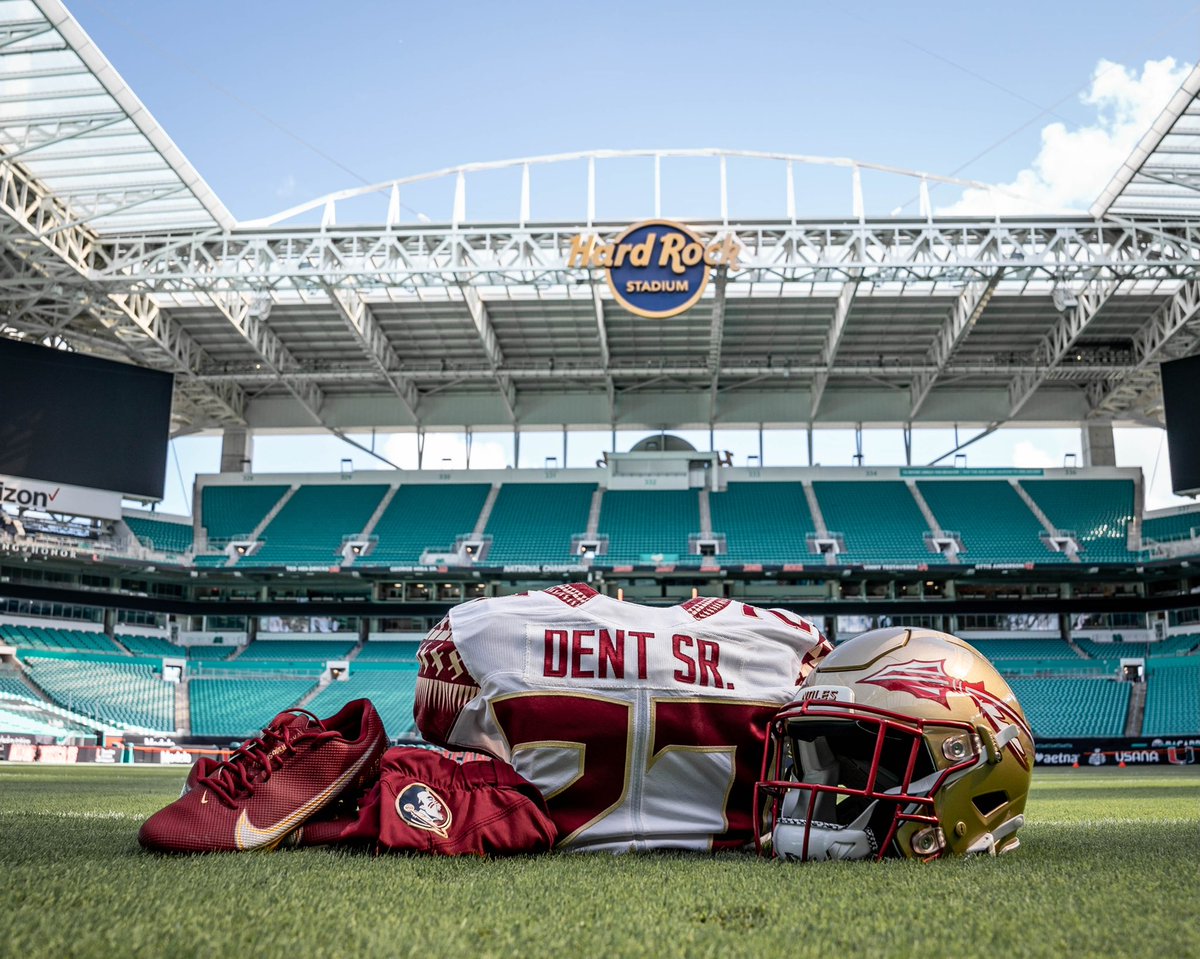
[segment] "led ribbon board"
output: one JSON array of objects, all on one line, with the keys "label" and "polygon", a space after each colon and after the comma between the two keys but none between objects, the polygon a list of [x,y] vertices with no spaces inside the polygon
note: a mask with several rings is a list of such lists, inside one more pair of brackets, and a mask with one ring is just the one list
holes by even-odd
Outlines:
[{"label": "led ribbon board", "polygon": [[739,269],[740,247],[732,233],[709,243],[687,227],[668,220],[648,220],[630,226],[612,242],[606,243],[596,236],[578,235],[573,240],[567,263],[568,268],[603,268],[616,302],[632,313],[646,318],[664,319],[681,314],[697,303],[702,295],[713,267],[726,266],[731,270]]}]

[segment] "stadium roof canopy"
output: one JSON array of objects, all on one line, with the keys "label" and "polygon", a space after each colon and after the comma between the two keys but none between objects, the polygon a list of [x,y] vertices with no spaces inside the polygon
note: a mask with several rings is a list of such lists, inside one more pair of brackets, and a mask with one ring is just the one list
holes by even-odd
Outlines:
[{"label": "stadium roof canopy", "polygon": [[[1162,176],[1166,153],[1178,158],[1172,191],[1194,190],[1195,72],[1155,127],[1164,131],[1092,216],[938,218],[931,213],[928,187],[944,178],[849,160],[716,150],[605,151],[469,165],[337,193],[254,222],[235,222],[58,0],[0,0],[0,332],[175,371],[178,431],[238,425],[259,429],[488,429],[981,424],[1162,420],[1157,362],[1194,351],[1200,338],[1200,207],[1131,209],[1145,176]],[[613,238],[629,224],[596,215],[597,169],[633,159],[654,179],[645,217],[672,213],[662,201],[675,162],[706,162],[714,169],[713,213],[688,224],[708,236],[733,235],[741,249],[740,270],[718,267],[696,306],[671,320],[646,320],[622,309],[599,270],[568,265],[572,241],[582,233]],[[530,195],[542,172],[570,163],[583,170],[581,216],[573,222],[533,220]],[[469,217],[467,194],[497,168],[520,178],[514,221],[489,225]],[[922,200],[917,215],[868,217],[863,200],[863,175],[899,178]],[[842,178],[847,215],[834,219],[805,217],[794,178],[815,171]],[[778,207],[766,217],[739,209],[726,174],[746,162],[779,187]],[[403,221],[401,193],[438,179],[448,186],[454,201],[441,222]]]},{"label": "stadium roof canopy", "polygon": [[1200,217],[1200,63],[1187,78],[1091,208],[1093,216],[1118,215],[1152,215]]}]

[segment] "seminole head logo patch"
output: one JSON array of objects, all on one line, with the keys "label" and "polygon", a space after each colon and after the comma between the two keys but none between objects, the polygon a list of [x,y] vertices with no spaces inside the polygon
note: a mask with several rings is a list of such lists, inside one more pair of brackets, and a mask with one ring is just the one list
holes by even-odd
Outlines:
[{"label": "seminole head logo patch", "polygon": [[568,268],[603,269],[616,302],[638,316],[654,319],[666,319],[686,311],[700,300],[713,268],[725,266],[731,271],[739,269],[741,247],[732,232],[714,240],[706,240],[684,225],[667,220],[655,219],[631,225],[612,242],[606,242],[594,235],[579,235],[573,239],[567,262]]},{"label": "seminole head logo patch", "polygon": [[416,782],[404,788],[397,796],[395,802],[395,809],[402,821],[415,828],[432,832],[445,839],[452,824],[452,812],[442,797],[431,787],[424,783]]}]

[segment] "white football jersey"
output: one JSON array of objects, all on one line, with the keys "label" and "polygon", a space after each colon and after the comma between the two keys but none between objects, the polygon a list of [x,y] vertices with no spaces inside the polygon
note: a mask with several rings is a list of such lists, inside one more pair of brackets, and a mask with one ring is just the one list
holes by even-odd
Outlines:
[{"label": "white football jersey", "polygon": [[724,599],[696,599],[677,607],[653,608],[614,600],[578,583],[532,593],[474,601],[454,608],[421,644],[415,713],[418,727],[428,740],[448,748],[483,751],[507,762],[541,790],[560,833],[559,847],[615,851],[658,848],[702,849],[740,847],[754,839],[753,787],[760,773],[768,722],[830,647],[817,628],[792,612],[754,607]]}]

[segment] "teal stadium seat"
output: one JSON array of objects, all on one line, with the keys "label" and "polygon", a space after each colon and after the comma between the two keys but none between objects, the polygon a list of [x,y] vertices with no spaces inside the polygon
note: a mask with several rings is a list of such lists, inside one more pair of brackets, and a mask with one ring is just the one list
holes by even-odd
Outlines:
[{"label": "teal stadium seat", "polygon": [[242,486],[205,486],[201,493],[201,522],[207,533],[210,547],[219,547],[233,540],[246,539],[289,489],[287,485],[246,485]]},{"label": "teal stadium seat", "polygon": [[571,550],[573,536],[585,533],[596,484],[588,483],[555,484],[543,483],[505,483],[501,488],[492,509],[485,532],[493,538],[485,560],[488,565],[511,563],[568,563],[579,558]]},{"label": "teal stadium seat", "polygon": [[141,543],[149,548],[168,553],[184,553],[190,550],[193,544],[193,527],[189,524],[178,523],[140,517],[125,516],[125,522]]},{"label": "teal stadium seat", "polygon": [[17,697],[18,698],[31,700],[36,699],[33,693],[17,676],[4,673],[0,673],[0,695]]},{"label": "teal stadium seat", "polygon": [[943,530],[958,533],[964,548],[959,560],[968,564],[1056,564],[1070,562],[1065,554],[1053,551],[1039,538],[1045,531],[1040,521],[1008,482],[992,480],[938,480],[917,482],[917,486]]},{"label": "teal stadium seat", "polygon": [[162,681],[158,666],[131,659],[126,663],[91,659],[47,659],[27,658],[25,662],[32,680],[60,706],[116,726],[137,726],[159,731],[175,730],[175,685]]},{"label": "teal stadium seat", "polygon": [[182,657],[186,655],[184,650],[163,637],[118,634],[116,639],[135,656]]},{"label": "teal stadium seat", "polygon": [[194,679],[189,683],[191,731],[194,736],[242,739],[255,735],[280,712],[296,704],[316,686],[315,679]]},{"label": "teal stadium seat", "polygon": [[1191,510],[1185,512],[1153,518],[1148,517],[1143,520],[1142,529],[1143,541],[1153,541],[1162,542],[1191,539],[1195,530],[1195,535],[1200,536],[1200,510]]},{"label": "teal stadium seat", "polygon": [[720,560],[738,563],[795,564],[822,564],[824,556],[809,552],[807,534],[816,531],[802,483],[792,482],[735,483],[731,481],[724,492],[711,493],[709,497],[713,531],[725,535],[726,549]]},{"label": "teal stadium seat", "polygon": [[349,637],[344,639],[316,640],[279,640],[261,639],[251,642],[236,662],[269,661],[314,662],[324,663],[329,660],[344,660],[357,644],[357,639]]},{"label": "teal stadium seat", "polygon": [[0,628],[0,641],[24,649],[93,652],[122,654],[122,650],[113,643],[111,639],[101,632],[63,629],[55,627],[27,626],[20,624],[2,624]]},{"label": "teal stadium seat", "polygon": [[197,645],[186,647],[188,660],[208,662],[213,661],[223,661],[235,653],[241,647],[235,646],[211,645]]},{"label": "teal stadium seat", "polygon": [[1130,684],[1106,679],[1028,678],[1009,678],[1009,682],[1029,721],[1035,737],[1122,736],[1124,732],[1129,698]]},{"label": "teal stadium seat", "polygon": [[405,484],[400,486],[372,531],[377,540],[372,554],[356,559],[354,566],[391,565],[410,565],[419,563],[423,551],[448,552],[453,551],[457,536],[472,533],[491,488],[489,484]]},{"label": "teal stadium seat", "polygon": [[323,485],[301,486],[261,533],[262,547],[255,553],[238,560],[238,567],[247,567],[298,564],[332,566],[342,563],[341,551],[345,538],[361,532],[388,490],[386,485]]},{"label": "teal stadium seat", "polygon": [[351,667],[349,680],[330,683],[326,688],[316,695],[306,708],[321,717],[327,717],[335,713],[350,701],[361,698],[370,699],[380,714],[386,731],[391,738],[408,737],[416,734],[413,715],[418,665],[414,664],[360,664],[357,659]]},{"label": "teal stadium seat", "polygon": [[1021,484],[1058,530],[1074,531],[1083,562],[1136,562],[1143,557],[1127,548],[1127,532],[1134,515],[1134,483],[1129,480],[1072,480],[1024,480]]},{"label": "teal stadium seat", "polygon": [[1163,640],[1145,643],[1141,642],[1098,642],[1081,638],[1074,641],[1091,657],[1098,660],[1114,661],[1133,657],[1154,658],[1175,657],[1189,653],[1200,644],[1200,635],[1189,634],[1169,637]]},{"label": "teal stadium seat", "polygon": [[991,661],[999,663],[1008,660],[1041,661],[1046,660],[1079,663],[1084,662],[1067,643],[1057,638],[1033,638],[973,639],[968,636],[961,637]]},{"label": "teal stadium seat", "polygon": [[608,553],[597,558],[597,563],[605,566],[658,562],[652,557],[663,556],[663,562],[686,566],[699,566],[701,557],[689,554],[689,536],[700,531],[699,498],[696,490],[667,490],[661,491],[607,490],[602,500],[598,532],[608,537]]},{"label": "teal stadium seat", "polygon": [[928,526],[908,486],[901,481],[816,481],[812,485],[829,532],[844,534],[845,552],[837,555],[839,564],[889,564],[896,565],[945,563],[944,557],[931,551],[925,539]]},{"label": "teal stadium seat", "polygon": [[411,641],[372,640],[366,643],[355,658],[354,663],[378,662],[415,663],[419,643]]},{"label": "teal stadium seat", "polygon": [[1193,657],[1147,663],[1147,693],[1142,732],[1143,736],[1194,736],[1200,733],[1200,662],[1195,662]]}]

